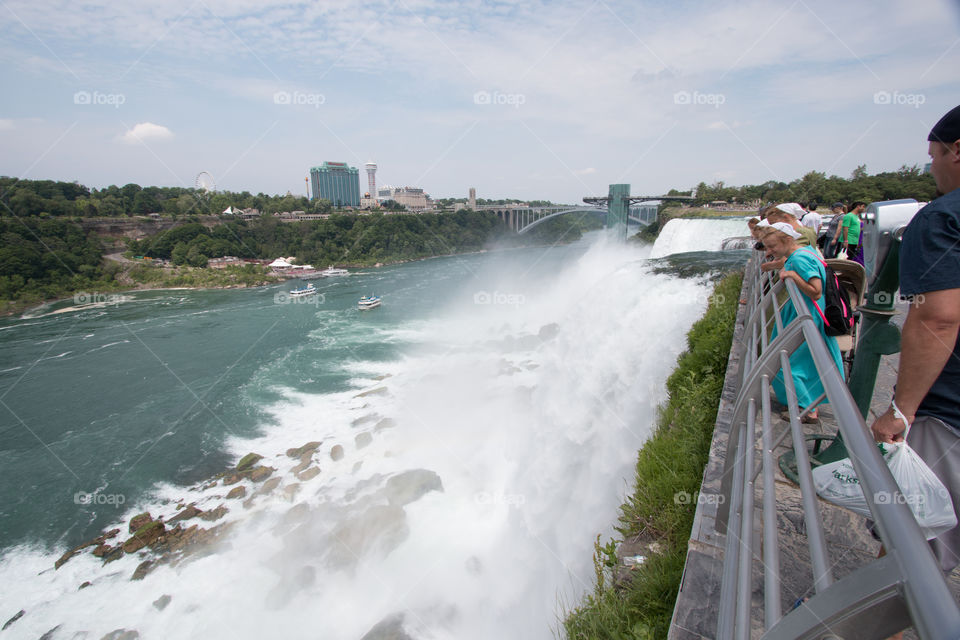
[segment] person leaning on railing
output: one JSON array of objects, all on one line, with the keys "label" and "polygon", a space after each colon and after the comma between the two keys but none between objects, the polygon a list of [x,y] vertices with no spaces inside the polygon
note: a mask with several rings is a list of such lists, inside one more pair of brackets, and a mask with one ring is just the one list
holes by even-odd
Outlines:
[{"label": "person leaning on railing", "polygon": [[[871,429],[878,442],[902,441],[909,425],[908,442],[950,491],[955,510],[960,514],[960,338],[960,161],[960,109],[959,105],[946,114],[934,127],[928,136],[931,171],[940,195],[916,214],[904,232],[900,257],[900,291],[911,301],[902,332],[900,362],[894,398],[889,409],[872,424]],[[960,525],[929,541],[943,571],[948,573],[960,563],[960,529]]]},{"label": "person leaning on railing", "polygon": [[[801,247],[797,241],[801,236],[789,223],[777,222],[764,228],[763,245],[777,259],[785,261],[778,277],[782,280],[792,280],[800,291],[839,371],[843,373],[841,354],[836,339],[826,335],[822,317],[815,304],[823,308],[823,283],[826,277],[823,264],[812,247]],[[808,346],[804,341],[789,358],[798,403],[802,411],[813,404],[824,392],[824,387]],[[778,400],[782,405],[787,405],[782,369],[771,382]],[[788,298],[780,312],[784,327],[798,315],[792,301]],[[815,408],[804,419],[805,423],[818,421],[818,413]],[[777,337],[777,330],[774,326],[771,340]]]}]

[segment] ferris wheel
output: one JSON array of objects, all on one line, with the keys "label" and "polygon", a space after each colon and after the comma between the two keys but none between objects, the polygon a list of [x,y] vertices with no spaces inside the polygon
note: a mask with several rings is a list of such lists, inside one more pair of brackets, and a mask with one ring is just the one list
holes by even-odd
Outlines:
[{"label": "ferris wheel", "polygon": [[195,188],[206,193],[212,192],[216,190],[216,185],[214,179],[211,174],[203,170],[202,172],[198,173],[195,179]]}]

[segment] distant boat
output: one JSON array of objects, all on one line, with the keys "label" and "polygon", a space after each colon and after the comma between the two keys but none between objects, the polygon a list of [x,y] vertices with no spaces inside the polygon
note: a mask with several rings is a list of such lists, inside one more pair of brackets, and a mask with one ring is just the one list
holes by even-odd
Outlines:
[{"label": "distant boat", "polygon": [[368,310],[380,306],[381,302],[381,298],[378,296],[364,296],[359,300],[358,305],[358,310]]},{"label": "distant boat", "polygon": [[289,294],[291,298],[296,298],[309,296],[314,294],[317,292],[317,288],[313,284],[309,284],[303,287],[291,290]]},{"label": "distant boat", "polygon": [[319,273],[320,277],[329,277],[344,276],[349,275],[349,271],[345,269],[336,268],[331,266],[326,269],[320,272]]}]

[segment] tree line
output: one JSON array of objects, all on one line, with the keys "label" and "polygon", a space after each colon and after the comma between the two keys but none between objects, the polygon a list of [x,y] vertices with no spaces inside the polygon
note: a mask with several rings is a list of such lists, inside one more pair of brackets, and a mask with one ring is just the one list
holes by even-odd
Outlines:
[{"label": "tree line", "polygon": [[824,172],[812,171],[791,182],[771,181],[756,185],[729,186],[720,181],[709,184],[701,181],[692,192],[672,190],[666,195],[693,195],[698,206],[717,201],[724,201],[732,203],[803,202],[814,202],[827,209],[835,202],[850,203],[856,201],[871,202],[907,198],[928,201],[936,197],[936,187],[932,176],[917,166],[903,166],[896,171],[868,174],[865,165],[860,165],[851,174],[850,178],[843,178],[835,175],[827,176]]},{"label": "tree line", "polygon": [[[582,231],[600,227],[600,221],[591,216],[571,215],[546,222],[520,238],[495,216],[467,210],[433,215],[395,214],[346,215],[334,214],[324,220],[285,222],[267,215],[253,220],[231,219],[209,227],[191,221],[140,240],[127,240],[128,255],[172,260],[174,265],[204,267],[210,258],[233,256],[269,260],[280,256],[296,256],[300,264],[362,266],[474,251],[498,244],[510,245],[567,242],[580,238]],[[30,302],[61,297],[83,290],[110,291],[122,287],[115,279],[120,269],[119,264],[101,259],[105,249],[97,234],[84,232],[78,224],[63,218],[2,216],[0,226],[0,300]]]}]

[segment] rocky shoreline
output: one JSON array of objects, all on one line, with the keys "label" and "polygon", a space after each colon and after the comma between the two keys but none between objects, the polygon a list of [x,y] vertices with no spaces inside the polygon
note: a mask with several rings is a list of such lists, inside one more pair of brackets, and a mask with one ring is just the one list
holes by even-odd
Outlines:
[{"label": "rocky shoreline", "polygon": [[[114,527],[64,552],[47,571],[58,571],[71,560],[86,555],[99,559],[101,568],[127,557],[137,562],[128,579],[141,582],[161,566],[176,567],[231,547],[230,532],[244,526],[244,518],[226,518],[227,514],[250,512],[259,501],[272,497],[274,502],[269,508],[288,503],[292,505],[281,514],[279,526],[292,542],[291,554],[305,544],[303,536],[309,536],[311,545],[318,544],[311,533],[309,490],[304,491],[305,485],[322,474],[321,463],[335,465],[346,457],[344,444],[313,440],[276,454],[275,461],[268,465],[262,455],[251,452],[241,458],[235,465],[188,489],[208,493],[204,498],[171,500],[149,511],[136,514],[119,527]],[[369,481],[382,485],[379,501],[371,502],[359,521],[370,525],[357,534],[344,529],[336,532],[340,537],[377,535],[386,531],[392,546],[406,538],[403,507],[432,491],[444,491],[440,478],[433,471],[414,469],[385,477],[377,475]],[[285,577],[267,596],[268,607],[281,606],[289,595],[314,583],[317,571],[306,563],[294,575]],[[369,446],[378,432],[395,427],[395,422],[370,411],[351,422],[356,432],[352,445],[357,451]],[[403,629],[404,613],[399,612],[380,621],[364,636],[365,640],[410,639]],[[374,386],[353,396],[357,400],[390,394],[383,382],[390,375],[377,377]],[[102,636],[101,640],[134,640],[141,637],[138,630],[120,628]],[[77,591],[93,587],[102,576],[92,575],[78,578]],[[170,593],[164,593],[151,603],[160,612],[174,599]],[[0,630],[16,626],[30,611],[21,608]],[[62,625],[57,625],[40,637],[44,640],[57,640]],[[365,541],[358,539],[355,547],[363,548]],[[352,468],[356,472],[362,463],[358,461]],[[296,501],[303,490],[305,500]]]}]

